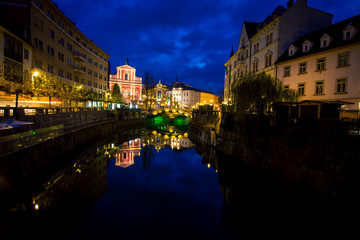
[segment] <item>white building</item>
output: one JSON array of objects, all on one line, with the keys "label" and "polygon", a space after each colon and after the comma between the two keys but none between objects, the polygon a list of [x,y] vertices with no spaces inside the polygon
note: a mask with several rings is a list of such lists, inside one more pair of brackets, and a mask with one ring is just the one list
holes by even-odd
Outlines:
[{"label": "white building", "polygon": [[167,91],[167,95],[172,98],[172,102],[174,103],[178,103],[179,107],[182,108],[192,108],[196,107],[200,104],[217,104],[218,102],[218,96],[217,96],[212,93],[208,91],[197,89],[180,82],[174,82],[169,88],[172,90]]},{"label": "white building", "polygon": [[359,31],[360,27],[360,15],[359,15],[302,36],[292,43],[281,57],[277,60],[277,77],[282,80],[285,87],[297,90],[300,96],[300,100],[342,101],[346,101],[356,103],[347,105],[348,109],[359,109],[360,99],[360,35]]},{"label": "white building", "polygon": [[322,28],[331,24],[333,15],[307,6],[307,0],[298,0],[294,3],[290,0],[287,7],[279,6],[268,16],[261,23],[251,22],[244,22],[237,51],[230,58],[225,64],[225,75],[224,102],[231,105],[231,86],[234,81],[244,75],[264,71],[272,76],[276,76],[276,68],[274,63],[283,52],[287,50],[288,46],[300,36],[318,29]]}]

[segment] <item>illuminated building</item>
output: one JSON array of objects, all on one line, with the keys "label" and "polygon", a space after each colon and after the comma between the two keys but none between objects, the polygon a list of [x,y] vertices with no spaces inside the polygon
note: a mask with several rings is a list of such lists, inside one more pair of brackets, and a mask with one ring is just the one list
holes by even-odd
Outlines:
[{"label": "illuminated building", "polygon": [[120,93],[122,94],[124,102],[127,103],[138,104],[141,99],[142,82],[142,78],[136,76],[136,70],[135,68],[130,66],[129,64],[128,57],[126,60],[126,64],[121,66],[116,67],[117,71],[114,75],[110,75],[110,80],[109,85],[111,93],[115,84],[119,84],[118,85],[120,89]]},{"label": "illuminated building", "polygon": [[355,103],[356,104],[348,104],[345,108],[352,109],[360,109],[360,94],[359,92],[360,84],[358,80],[360,73],[359,65],[360,61],[360,35],[359,31],[360,25],[360,15],[359,15],[302,36],[289,45],[288,50],[281,56],[277,62],[277,77],[282,80],[284,87],[296,90],[300,96],[300,101],[304,100],[323,101],[343,101]]},{"label": "illuminated building", "polygon": [[291,43],[301,36],[305,34],[330,25],[331,24],[333,15],[307,6],[307,0],[297,0],[294,4],[294,0],[289,0],[287,8],[279,6],[268,16],[261,22],[244,22],[242,28],[238,49],[235,53],[231,52],[230,59],[225,63],[224,104],[231,104],[231,87],[233,82],[243,76],[253,73],[265,72],[274,77],[276,76],[276,67],[274,63],[287,49]]},{"label": "illuminated building", "polygon": [[134,139],[136,140],[131,140],[122,144],[121,148],[114,154],[115,160],[115,165],[121,167],[126,168],[134,164],[134,157],[136,156],[140,156],[141,146],[141,140],[139,139]]},{"label": "illuminated building", "polygon": [[[53,75],[70,84],[79,84],[85,89],[91,90],[98,93],[105,93],[108,89],[109,55],[82,33],[70,19],[50,0],[17,0],[16,2],[8,0],[2,1],[2,10],[1,25],[6,26],[6,25],[17,26],[11,30],[19,37],[27,42],[32,48],[24,47],[24,57],[28,56],[31,63],[31,68],[36,72]],[[27,50],[29,50],[33,53],[28,55]],[[3,15],[6,11],[6,16]]]},{"label": "illuminated building", "polygon": [[210,105],[211,104],[218,104],[218,96],[217,96],[212,93],[208,91],[197,89],[180,82],[174,82],[171,87],[168,88],[172,90],[167,91],[167,95],[172,98],[172,102],[179,105],[179,108],[191,108],[198,107],[198,105],[202,104],[202,105],[206,104]]}]

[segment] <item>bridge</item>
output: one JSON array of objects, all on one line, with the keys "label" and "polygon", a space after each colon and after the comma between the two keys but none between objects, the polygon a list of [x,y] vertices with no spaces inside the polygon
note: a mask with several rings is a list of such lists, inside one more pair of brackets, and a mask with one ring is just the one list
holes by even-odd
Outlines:
[{"label": "bridge", "polygon": [[160,109],[153,109],[150,111],[149,112],[149,117],[152,116],[160,116],[160,115],[164,116],[168,116],[170,119],[174,119],[178,117],[179,116],[183,116],[188,118],[192,118],[192,109],[187,109],[169,108],[164,108]]}]

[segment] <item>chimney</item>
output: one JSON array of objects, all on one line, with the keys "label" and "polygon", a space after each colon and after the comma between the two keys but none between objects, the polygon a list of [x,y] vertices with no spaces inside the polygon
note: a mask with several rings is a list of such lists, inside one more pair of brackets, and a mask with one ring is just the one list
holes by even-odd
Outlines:
[{"label": "chimney", "polygon": [[298,4],[305,7],[307,6],[307,0],[297,0],[296,3],[297,4]]},{"label": "chimney", "polygon": [[288,9],[293,6],[294,2],[294,0],[289,0],[287,4],[287,9]]}]

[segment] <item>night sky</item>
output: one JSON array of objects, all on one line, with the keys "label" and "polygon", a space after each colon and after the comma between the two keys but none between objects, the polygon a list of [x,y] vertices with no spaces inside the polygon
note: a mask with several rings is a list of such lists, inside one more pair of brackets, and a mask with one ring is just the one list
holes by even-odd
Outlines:
[{"label": "night sky", "polygon": [[[66,16],[72,20],[83,33],[103,50],[110,55],[111,73],[116,72],[116,66],[124,65],[127,57],[131,66],[136,67],[138,77],[149,70],[157,83],[160,78],[164,84],[176,81],[176,75],[179,81],[197,88],[210,91],[217,95],[223,91],[224,81],[224,63],[229,59],[232,46],[237,49],[243,21],[261,22],[279,5],[286,6],[288,0],[221,0],[183,0],[179,1],[169,0],[69,0],[52,0]],[[338,22],[350,17],[360,14],[360,0],[343,1],[339,0],[308,0],[308,6],[334,14],[333,23]]]}]

